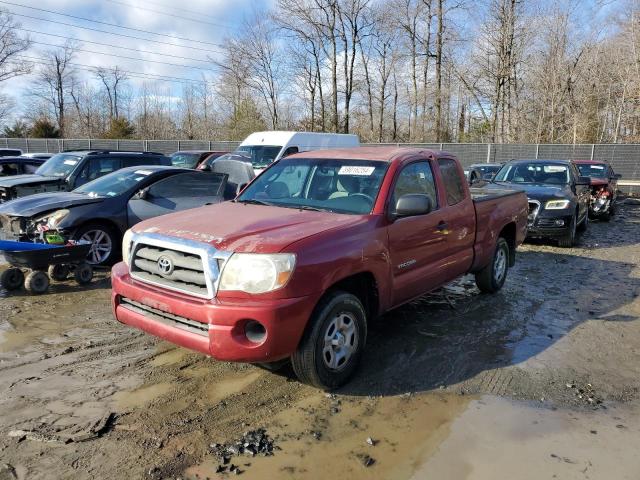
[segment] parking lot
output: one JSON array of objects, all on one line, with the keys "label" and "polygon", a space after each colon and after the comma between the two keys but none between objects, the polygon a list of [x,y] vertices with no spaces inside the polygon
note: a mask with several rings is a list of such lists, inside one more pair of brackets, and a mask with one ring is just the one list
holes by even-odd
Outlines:
[{"label": "parking lot", "polygon": [[[0,478],[48,478],[54,470],[57,478],[221,478],[229,473],[215,473],[223,463],[212,444],[227,444],[261,427],[273,442],[273,455],[240,455],[229,460],[245,478],[325,478],[427,478],[494,478],[498,468],[504,478],[638,478],[640,463],[635,447],[640,439],[638,389],[640,385],[640,247],[640,208],[625,204],[610,223],[593,222],[575,249],[561,249],[541,243],[522,245],[503,291],[494,296],[479,294],[470,277],[385,315],[371,331],[362,366],[353,381],[332,395],[298,383],[286,368],[276,375],[251,365],[222,363],[175,347],[114,322],[111,311],[109,273],[102,271],[88,291],[71,282],[56,284],[43,297],[0,291]],[[523,462],[536,467],[522,471]]]}]

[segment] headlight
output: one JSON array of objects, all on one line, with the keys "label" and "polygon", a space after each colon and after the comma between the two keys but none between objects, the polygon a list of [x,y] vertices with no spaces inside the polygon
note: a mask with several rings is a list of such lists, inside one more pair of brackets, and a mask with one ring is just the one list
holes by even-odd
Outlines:
[{"label": "headlight", "polygon": [[53,230],[57,229],[59,225],[68,215],[70,211],[66,209],[62,209],[54,212],[53,214],[46,217],[46,224],[48,228]]},{"label": "headlight", "polygon": [[236,253],[231,256],[224,267],[220,278],[219,290],[236,291],[242,291],[255,294],[269,292],[281,288],[286,284],[293,272],[296,258],[294,254],[256,254]]},{"label": "headlight", "polygon": [[128,229],[123,236],[121,253],[122,251],[122,257],[125,264],[129,265],[129,259],[131,250],[131,246],[133,233],[131,229]]},{"label": "headlight", "polygon": [[568,200],[549,200],[545,205],[545,209],[552,210],[556,210],[565,209],[569,207],[570,201]]}]

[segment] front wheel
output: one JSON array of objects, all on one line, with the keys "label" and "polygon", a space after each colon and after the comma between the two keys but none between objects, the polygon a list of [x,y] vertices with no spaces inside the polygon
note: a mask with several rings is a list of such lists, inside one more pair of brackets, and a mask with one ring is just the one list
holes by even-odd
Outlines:
[{"label": "front wheel", "polygon": [[18,268],[10,268],[2,272],[0,276],[0,283],[6,290],[11,291],[19,289],[23,285],[25,278],[23,272]]},{"label": "front wheel", "polygon": [[44,271],[36,270],[32,270],[27,276],[24,283],[25,289],[30,293],[38,295],[45,293],[49,289],[50,281],[48,275]]},{"label": "front wheel", "polygon": [[367,331],[366,313],[360,300],[352,294],[341,291],[334,291],[325,296],[316,307],[297,350],[291,357],[292,368],[300,381],[327,390],[335,389],[345,384],[356,370],[366,341]]},{"label": "front wheel", "polygon": [[91,266],[104,266],[114,264],[119,251],[119,240],[116,234],[112,228],[104,224],[96,223],[82,226],[75,232],[74,239],[82,241],[86,241],[91,243],[91,248],[86,260]]},{"label": "front wheel", "polygon": [[506,280],[509,264],[510,251],[508,243],[504,238],[500,237],[497,242],[493,257],[491,262],[475,275],[476,284],[482,293],[494,293],[500,290]]}]

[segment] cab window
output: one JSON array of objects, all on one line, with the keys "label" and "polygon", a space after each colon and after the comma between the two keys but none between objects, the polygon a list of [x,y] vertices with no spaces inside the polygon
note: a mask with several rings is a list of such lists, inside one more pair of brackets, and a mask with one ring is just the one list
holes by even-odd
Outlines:
[{"label": "cab window", "polygon": [[451,206],[461,202],[465,197],[465,188],[464,190],[463,182],[458,170],[457,163],[451,159],[439,159],[438,162],[439,167],[446,193],[447,204]]}]

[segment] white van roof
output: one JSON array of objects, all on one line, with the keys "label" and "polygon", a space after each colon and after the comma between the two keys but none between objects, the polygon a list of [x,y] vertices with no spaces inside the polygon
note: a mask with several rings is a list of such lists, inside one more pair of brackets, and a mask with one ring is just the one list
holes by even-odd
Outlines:
[{"label": "white van roof", "polygon": [[284,146],[294,141],[312,144],[318,142],[318,147],[325,141],[330,138],[339,139],[342,146],[359,146],[359,139],[357,135],[328,133],[296,132],[291,131],[265,131],[252,133],[239,145],[255,145]]}]

